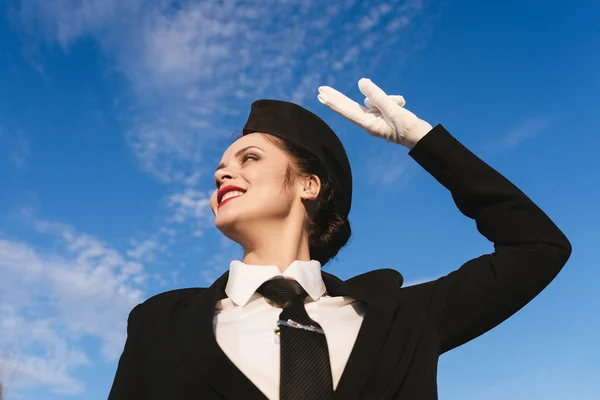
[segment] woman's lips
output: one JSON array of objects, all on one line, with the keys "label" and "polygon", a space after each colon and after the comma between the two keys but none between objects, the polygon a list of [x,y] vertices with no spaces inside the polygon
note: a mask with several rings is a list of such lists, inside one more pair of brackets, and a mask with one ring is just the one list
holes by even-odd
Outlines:
[{"label": "woman's lips", "polygon": [[232,197],[229,198],[222,201],[218,204],[217,208],[219,208],[223,205],[234,199],[241,197],[244,194],[242,194]]},{"label": "woman's lips", "polygon": [[238,192],[245,193],[246,191],[247,190],[234,185],[227,185],[218,190],[217,195],[217,203],[221,203],[224,197],[230,192]]}]

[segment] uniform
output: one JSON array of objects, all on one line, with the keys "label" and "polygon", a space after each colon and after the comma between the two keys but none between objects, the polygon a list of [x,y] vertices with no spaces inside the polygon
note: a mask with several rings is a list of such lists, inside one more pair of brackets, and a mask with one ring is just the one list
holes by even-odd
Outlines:
[{"label": "uniform", "polygon": [[[439,124],[413,147],[409,155],[449,191],[459,210],[466,216],[475,220],[479,232],[494,244],[495,251],[469,261],[456,270],[437,280],[404,288],[402,274],[393,270],[375,270],[345,281],[323,271],[322,276],[329,296],[349,296],[365,304],[366,312],[357,338],[333,398],[348,400],[398,399],[405,400],[437,400],[436,380],[438,356],[475,338],[498,325],[523,307],[549,284],[567,262],[571,249],[569,241],[548,217],[519,189],[463,146]],[[228,276],[226,272],[208,288],[181,289],[158,295],[137,306],[129,315],[127,340],[110,394],[109,400],[132,400],[265,399],[264,395],[227,357],[216,342],[212,322],[216,303],[223,298]]]}]

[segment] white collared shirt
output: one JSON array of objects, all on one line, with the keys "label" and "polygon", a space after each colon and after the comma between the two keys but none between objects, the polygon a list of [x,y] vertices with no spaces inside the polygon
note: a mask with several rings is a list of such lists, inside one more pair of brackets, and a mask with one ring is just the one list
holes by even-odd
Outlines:
[{"label": "white collared shirt", "polygon": [[231,261],[229,276],[225,291],[228,298],[217,302],[213,323],[217,342],[223,351],[238,369],[268,398],[274,400],[279,400],[280,360],[279,337],[275,334],[276,322],[282,310],[272,305],[262,296],[254,292],[266,281],[279,276],[296,280],[308,294],[305,304],[306,311],[313,320],[319,323],[325,332],[329,351],[334,390],[338,384],[357,337],[365,312],[365,305],[358,301],[349,297],[331,297],[326,294],[326,288],[321,276],[321,264],[317,261],[294,261],[282,274],[276,266],[247,265],[239,261]]}]

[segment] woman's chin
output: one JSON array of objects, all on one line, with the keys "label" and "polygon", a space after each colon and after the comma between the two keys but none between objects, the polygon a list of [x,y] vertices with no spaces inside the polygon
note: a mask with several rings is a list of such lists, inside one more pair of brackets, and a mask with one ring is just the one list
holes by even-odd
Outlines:
[{"label": "woman's chin", "polygon": [[231,239],[236,236],[236,232],[240,230],[240,227],[245,224],[242,220],[232,213],[223,213],[216,216],[214,222],[215,227],[223,234],[227,237]]}]

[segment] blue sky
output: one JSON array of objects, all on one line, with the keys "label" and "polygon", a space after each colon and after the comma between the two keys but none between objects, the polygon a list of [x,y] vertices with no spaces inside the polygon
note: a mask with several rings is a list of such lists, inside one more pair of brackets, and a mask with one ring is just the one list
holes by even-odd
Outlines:
[{"label": "blue sky", "polygon": [[408,108],[432,124],[443,123],[455,137],[519,186],[550,215],[573,242],[574,253],[564,270],[541,295],[500,327],[442,357],[438,376],[440,399],[599,399],[600,395],[598,262],[600,254],[600,164],[597,160],[600,94],[599,5],[592,2],[526,1],[344,1],[333,7],[330,2],[261,0],[209,2],[154,0],[7,0],[0,10],[0,356],[8,399],[106,399],[124,341],[126,316],[133,306],[153,294],[175,288],[208,285],[241,252],[213,228],[208,202],[214,167],[235,133],[241,130],[252,101],[263,97],[297,101],[321,115],[341,136],[354,168],[353,240],[325,270],[344,278],[377,268],[399,269],[410,284],[444,275],[471,258],[492,251],[492,247],[456,209],[448,193],[397,146],[373,138],[317,102],[317,86],[330,85],[361,101],[356,84],[361,77],[369,77],[390,94],[403,94]]}]

